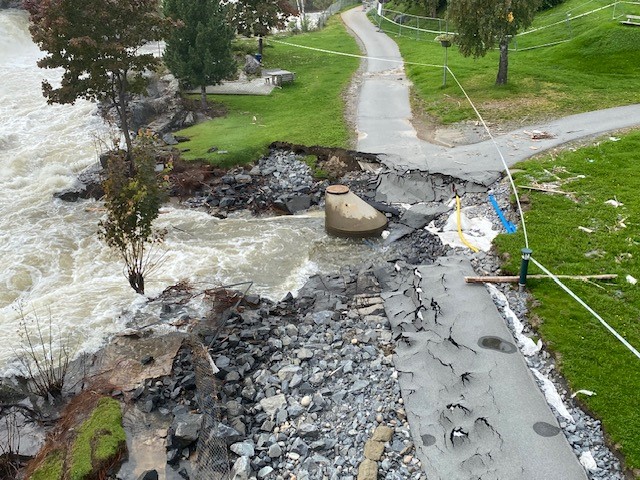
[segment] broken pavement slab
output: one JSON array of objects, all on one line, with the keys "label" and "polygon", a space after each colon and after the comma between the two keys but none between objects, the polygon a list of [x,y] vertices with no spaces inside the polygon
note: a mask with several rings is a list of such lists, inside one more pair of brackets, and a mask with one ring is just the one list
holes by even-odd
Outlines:
[{"label": "broken pavement slab", "polygon": [[454,196],[454,189],[460,195],[467,193],[482,193],[488,190],[489,181],[494,182],[494,178],[484,177],[480,179],[468,180],[463,178],[431,173],[427,170],[411,169],[393,164],[398,161],[396,156],[380,155],[380,161],[387,169],[380,173],[375,200],[390,203],[413,204],[428,202],[446,201]]},{"label": "broken pavement slab", "polygon": [[429,204],[421,203],[413,205],[403,213],[399,220],[400,223],[405,225],[414,229],[419,229],[423,228],[440,215],[450,210],[450,208],[446,205],[441,203],[435,204]]},{"label": "broken pavement slab", "polygon": [[575,480],[588,478],[565,438],[505,324],[484,286],[464,284],[464,276],[474,273],[470,264],[463,256],[443,257],[435,265],[414,267],[399,265],[394,279],[385,278],[385,308],[398,343],[394,360],[417,454],[429,479],[466,480],[470,478],[497,479]]},{"label": "broken pavement slab", "polygon": [[146,380],[171,375],[174,360],[187,335],[183,333],[175,333],[154,337],[139,338],[128,336],[115,337],[104,349],[99,352],[92,368],[102,380],[106,381],[126,392],[134,389]]}]

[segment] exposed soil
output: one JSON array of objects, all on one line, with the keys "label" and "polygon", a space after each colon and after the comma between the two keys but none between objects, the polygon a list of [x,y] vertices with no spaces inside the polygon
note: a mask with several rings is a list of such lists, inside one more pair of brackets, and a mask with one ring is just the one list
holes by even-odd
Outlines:
[{"label": "exposed soil", "polygon": [[228,110],[227,106],[222,103],[213,101],[209,99],[207,101],[207,108],[203,108],[199,98],[182,97],[182,103],[186,110],[199,114],[205,115],[207,117],[212,118],[223,117],[227,114]]}]

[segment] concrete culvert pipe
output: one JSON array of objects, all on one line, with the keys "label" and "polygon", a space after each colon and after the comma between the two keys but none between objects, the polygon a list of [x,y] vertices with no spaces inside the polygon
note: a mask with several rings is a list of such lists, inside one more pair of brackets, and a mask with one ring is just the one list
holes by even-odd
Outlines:
[{"label": "concrete culvert pipe", "polygon": [[380,235],[387,225],[387,219],[385,215],[371,206],[355,194],[345,185],[332,185],[327,188],[325,194],[325,228],[328,234],[344,237],[370,237]]}]

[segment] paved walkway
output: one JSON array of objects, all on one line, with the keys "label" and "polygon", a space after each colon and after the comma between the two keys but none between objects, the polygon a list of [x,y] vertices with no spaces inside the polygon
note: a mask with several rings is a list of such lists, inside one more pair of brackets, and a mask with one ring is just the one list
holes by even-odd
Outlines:
[{"label": "paved walkway", "polygon": [[[381,275],[386,311],[399,342],[394,360],[418,456],[430,480],[507,479],[511,480],[526,479],[582,480],[587,478],[536,383],[502,318],[484,286],[464,284],[463,276],[473,274],[467,257],[444,257],[431,266],[404,266]],[[451,196],[450,186],[442,181],[443,175],[455,177],[464,191],[482,191],[502,176],[504,169],[493,141],[450,148],[421,141],[411,123],[409,88],[396,44],[370,22],[358,7],[342,14],[344,21],[363,43],[368,55],[381,60],[368,60],[357,111],[358,151],[385,154],[382,160],[387,169],[378,188],[382,200],[410,203],[427,202]],[[509,165],[566,142],[640,124],[640,104],[567,117],[547,124],[534,125],[497,137],[496,142]],[[553,133],[555,138],[535,141],[522,131],[538,130]]]},{"label": "paved walkway", "polygon": [[[357,149],[364,152],[389,154],[387,165],[400,171],[413,170],[428,171],[432,174],[441,173],[488,186],[500,177],[504,169],[494,144],[490,140],[475,144],[450,148],[420,140],[411,123],[412,116],[409,100],[410,83],[406,78],[399,50],[394,41],[376,28],[359,8],[342,13],[342,18],[355,35],[362,41],[369,56],[382,60],[368,60],[358,103],[357,122],[358,140]],[[543,151],[574,140],[632,126],[640,125],[640,104],[575,115],[543,124],[536,124],[496,137],[497,142],[509,166]],[[534,141],[522,131],[540,130],[554,134],[555,138]],[[426,63],[438,63],[440,59],[424,59]]]}]

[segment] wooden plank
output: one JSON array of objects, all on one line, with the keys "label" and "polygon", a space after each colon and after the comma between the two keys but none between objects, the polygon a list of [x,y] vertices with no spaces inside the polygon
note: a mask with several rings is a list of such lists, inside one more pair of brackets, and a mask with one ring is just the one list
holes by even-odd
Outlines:
[{"label": "wooden plank", "polygon": [[534,186],[524,185],[518,185],[518,188],[523,188],[525,189],[539,191],[549,193],[565,195],[571,195],[575,192],[566,192],[559,190]]},{"label": "wooden plank", "polygon": [[[519,276],[470,276],[472,277],[465,276],[465,283],[515,283],[519,282]],[[578,276],[568,275],[556,275],[556,277],[564,279],[570,279],[583,281],[592,280],[609,280],[617,278],[618,274],[600,274],[598,275],[582,275]],[[530,275],[527,275],[527,279],[539,279],[552,278],[544,274],[534,274]]]}]

